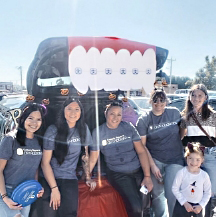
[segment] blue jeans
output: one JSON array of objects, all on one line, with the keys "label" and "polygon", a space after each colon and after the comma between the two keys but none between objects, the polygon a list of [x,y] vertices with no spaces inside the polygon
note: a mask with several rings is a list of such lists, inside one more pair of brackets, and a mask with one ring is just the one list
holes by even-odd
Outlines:
[{"label": "blue jeans", "polygon": [[[210,178],[211,182],[212,197],[215,196],[216,196],[216,171],[215,167],[216,163],[216,152],[210,153],[212,154],[205,153],[204,158],[204,162],[202,166],[203,168],[208,174]],[[210,198],[210,200],[205,209],[205,217],[209,217],[211,212],[211,210],[215,208],[212,203]]]},{"label": "blue jeans", "polygon": [[[183,165],[175,164],[166,164],[159,161],[155,159],[153,159],[156,165],[159,169],[161,174],[163,177],[163,183],[159,183],[155,176],[152,173],[151,176],[153,184],[152,197],[152,207],[155,214],[155,217],[166,217],[170,216],[171,217],[173,212],[176,200],[176,199],[172,192],[172,185],[177,172],[182,168],[183,168]],[[167,204],[168,206],[168,211],[167,208]]]},{"label": "blue jeans", "polygon": [[27,217],[29,216],[30,206],[31,205],[24,207],[23,208],[22,210],[14,210],[10,209],[7,205],[2,199],[1,197],[0,199],[0,217],[14,217],[19,214],[23,217]]},{"label": "blue jeans", "polygon": [[204,158],[203,169],[207,172],[209,176],[211,181],[212,193],[213,194],[216,196],[216,166],[215,168],[216,164],[216,155],[214,154],[209,154],[205,153]]}]

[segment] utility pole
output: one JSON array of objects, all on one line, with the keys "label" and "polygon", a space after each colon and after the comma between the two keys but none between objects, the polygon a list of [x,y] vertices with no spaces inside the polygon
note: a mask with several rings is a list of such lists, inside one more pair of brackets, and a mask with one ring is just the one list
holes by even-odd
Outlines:
[{"label": "utility pole", "polygon": [[170,60],[170,84],[169,93],[171,93],[171,89],[172,79],[172,62],[175,61],[176,61],[176,59],[172,59],[172,56],[171,59],[166,59],[169,60]]},{"label": "utility pole", "polygon": [[21,84],[21,90],[23,90],[22,79],[22,66],[19,66],[16,68],[20,70]]}]

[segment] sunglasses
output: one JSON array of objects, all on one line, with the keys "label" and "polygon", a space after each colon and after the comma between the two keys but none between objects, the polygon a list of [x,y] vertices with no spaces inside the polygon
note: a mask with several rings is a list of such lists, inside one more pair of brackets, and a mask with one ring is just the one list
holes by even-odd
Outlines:
[{"label": "sunglasses", "polygon": [[165,103],[166,101],[166,99],[157,98],[153,100],[153,103],[160,103],[158,102],[162,103]]}]

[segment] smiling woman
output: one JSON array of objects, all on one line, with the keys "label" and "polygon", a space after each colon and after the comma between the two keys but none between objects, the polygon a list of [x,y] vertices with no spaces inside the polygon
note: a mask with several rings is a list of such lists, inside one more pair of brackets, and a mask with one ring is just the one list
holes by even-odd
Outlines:
[{"label": "smiling woman", "polygon": [[27,180],[36,179],[36,174],[42,157],[41,140],[43,129],[42,123],[45,112],[44,107],[38,104],[34,103],[33,104],[29,104],[25,107],[23,112],[21,116],[20,115],[18,130],[15,138],[11,134],[6,136],[2,141],[0,147],[0,191],[1,195],[0,202],[0,216],[14,216],[20,214],[25,217],[29,216],[30,205],[25,207],[23,207],[12,200],[11,197],[13,191],[18,185]]},{"label": "smiling woman", "polygon": [[[129,217],[140,217],[142,212],[145,217],[150,217],[149,208],[149,194],[145,195],[140,192],[141,186],[145,186],[149,192],[152,190],[152,182],[150,176],[150,171],[148,157],[146,151],[143,146],[139,135],[132,123],[122,121],[122,104],[115,101],[108,105],[107,106],[105,112],[106,122],[93,131],[93,141],[95,145],[100,144],[96,149],[101,151],[104,155],[107,166],[107,175],[110,183],[119,193],[122,197]],[[93,158],[91,153],[90,155],[90,163],[91,161],[90,170],[92,170],[98,158]]]},{"label": "smiling woman", "polygon": [[152,106],[152,110],[147,112],[142,116],[138,120],[137,125],[137,129],[141,136],[142,142],[147,151],[149,158],[151,170],[151,176],[153,183],[154,187],[152,191],[152,206],[156,217],[167,216],[166,199],[167,199],[169,212],[169,216],[171,216],[174,208],[175,202],[175,197],[172,192],[171,188],[175,175],[180,168],[181,170],[183,163],[183,151],[182,144],[179,133],[180,112],[174,108],[170,108],[166,107],[168,100],[165,92],[161,89],[154,89],[151,94],[150,98],[150,102]]},{"label": "smiling woman", "polygon": [[90,132],[84,120],[84,113],[82,105],[79,100],[69,97],[68,97],[62,105],[55,125],[50,125],[45,133],[43,147],[43,156],[41,165],[43,172],[43,177],[40,177],[40,181],[45,190],[45,194],[39,202],[36,208],[39,216],[53,217],[54,216],[63,217],[68,216],[75,217],[77,216],[78,202],[78,182],[76,174],[76,170],[80,154],[85,153],[85,157],[82,157],[84,170],[86,174],[86,185],[89,186],[91,191],[96,187],[96,183],[92,181],[89,172],[88,151],[88,146],[93,144]]}]

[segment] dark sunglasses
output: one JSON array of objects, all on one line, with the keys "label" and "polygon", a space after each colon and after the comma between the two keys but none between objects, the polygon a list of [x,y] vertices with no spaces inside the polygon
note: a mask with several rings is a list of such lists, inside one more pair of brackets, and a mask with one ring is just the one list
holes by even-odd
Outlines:
[{"label": "dark sunglasses", "polygon": [[166,99],[157,98],[153,100],[153,103],[158,103],[159,102],[163,103],[166,102]]}]

